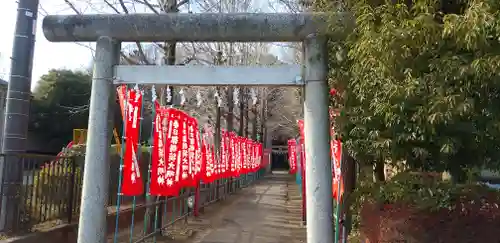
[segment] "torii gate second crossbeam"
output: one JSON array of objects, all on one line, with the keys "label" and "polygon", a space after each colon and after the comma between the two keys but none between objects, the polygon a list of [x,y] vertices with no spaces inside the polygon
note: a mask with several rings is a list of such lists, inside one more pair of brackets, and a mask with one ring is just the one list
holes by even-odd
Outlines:
[{"label": "torii gate second crossbeam", "polygon": [[[163,14],[97,15],[51,15],[44,18],[43,29],[46,39],[56,42],[96,41],[96,57],[92,84],[81,209],[79,222],[78,243],[106,243],[106,204],[109,173],[109,144],[112,128],[110,104],[113,100],[113,81],[118,77],[117,83],[150,83],[156,80],[164,84],[217,85],[305,86],[304,118],[306,139],[305,144],[306,153],[307,217],[307,243],[333,243],[332,210],[332,180],[329,147],[329,130],[327,70],[327,39],[343,39],[355,23],[348,14],[302,13],[295,14],[275,13],[205,13],[203,14]],[[295,66],[282,66],[266,68],[251,67],[238,75],[242,70],[237,68],[168,67],[164,66],[147,67],[118,65],[121,42],[133,41],[240,42],[294,42],[303,41],[305,50],[303,68]],[[181,75],[166,76],[172,73],[172,69],[178,69],[179,73],[193,73],[189,80]],[[155,77],[167,77],[163,79],[155,79]]]}]

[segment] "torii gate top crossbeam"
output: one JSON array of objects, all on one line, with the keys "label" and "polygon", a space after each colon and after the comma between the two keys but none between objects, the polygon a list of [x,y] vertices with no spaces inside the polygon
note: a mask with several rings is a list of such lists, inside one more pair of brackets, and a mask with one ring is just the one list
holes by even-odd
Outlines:
[{"label": "torii gate top crossbeam", "polygon": [[116,14],[104,15],[50,15],[45,17],[43,21],[43,29],[45,37],[51,42],[66,42],[95,41],[101,36],[107,36],[123,42],[146,41],[161,41],[230,42],[295,42],[304,40],[309,34],[323,34],[335,39],[344,38],[354,25],[351,15],[347,13],[328,14],[324,13],[299,13],[295,14],[283,13],[205,13],[193,14],[171,13],[169,14],[138,14],[120,15]]}]

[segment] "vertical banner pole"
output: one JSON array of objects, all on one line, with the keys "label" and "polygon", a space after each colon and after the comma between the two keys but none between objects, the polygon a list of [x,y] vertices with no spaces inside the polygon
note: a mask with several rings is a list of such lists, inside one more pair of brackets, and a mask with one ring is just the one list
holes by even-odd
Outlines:
[{"label": "vertical banner pole", "polygon": [[[343,196],[341,193],[341,182],[343,178],[341,174],[339,181],[337,183],[337,195],[336,199],[335,220],[335,243],[338,243],[340,239],[340,226],[341,218],[343,218],[341,214],[342,210],[341,211],[343,204]],[[332,161],[333,161],[332,165],[333,167],[336,161],[335,155],[332,155]],[[340,163],[340,171],[342,171],[342,160]],[[342,147],[340,147],[341,151],[340,154],[340,158],[342,158]],[[345,231],[345,229],[342,230]]]}]

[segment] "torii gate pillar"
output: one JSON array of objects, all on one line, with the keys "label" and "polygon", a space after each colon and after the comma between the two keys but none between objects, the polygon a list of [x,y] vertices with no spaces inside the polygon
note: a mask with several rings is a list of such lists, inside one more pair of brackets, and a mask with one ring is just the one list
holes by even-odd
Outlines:
[{"label": "torii gate pillar", "polygon": [[306,205],[307,243],[319,243],[334,242],[333,236],[332,219],[333,206],[332,195],[332,171],[330,153],[330,139],[328,86],[327,79],[327,40],[323,37],[310,36],[304,40],[305,86],[304,115],[305,154],[306,162],[305,170],[306,188]]},{"label": "torii gate pillar", "polygon": [[[43,31],[48,41],[61,42],[96,41],[96,57],[92,84],[82,198],[78,236],[78,243],[106,243],[106,200],[108,192],[109,174],[109,144],[112,129],[110,123],[110,100],[114,99],[113,78],[120,77],[114,83],[144,83],[153,82],[151,77],[162,77],[162,80],[153,80],[162,84],[264,86],[305,86],[305,130],[307,205],[307,243],[333,243],[332,198],[332,179],[329,144],[330,136],[329,125],[326,42],[327,38],[334,39],[343,39],[355,23],[349,14],[337,13],[333,16],[322,13],[300,13],[296,14],[274,13],[206,13],[202,14],[168,14],[90,15],[48,16],[43,19]],[[273,68],[237,67],[186,67],[164,66],[151,67],[139,66],[118,66],[119,42],[145,41],[246,42],[292,42],[303,41],[305,46],[305,80],[301,79],[300,67],[286,66]],[[193,75],[188,80],[171,73],[183,73]],[[197,72],[202,73],[207,79],[201,79]],[[263,76],[272,77],[276,80],[266,80]],[[139,80],[135,77],[144,77]]]}]

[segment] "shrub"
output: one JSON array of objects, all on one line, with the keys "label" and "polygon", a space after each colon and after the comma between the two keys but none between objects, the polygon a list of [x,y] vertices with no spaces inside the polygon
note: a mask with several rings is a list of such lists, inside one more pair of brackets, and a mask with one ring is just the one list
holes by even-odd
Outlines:
[{"label": "shrub", "polygon": [[427,174],[409,173],[405,172],[397,175],[391,181],[380,183],[371,183],[365,182],[361,184],[353,195],[353,212],[358,213],[353,215],[354,227],[360,230],[362,234],[372,242],[495,242],[500,242],[500,239],[491,239],[492,232],[500,226],[500,193],[485,186],[470,183],[466,184],[455,184],[450,181],[443,181]]},{"label": "shrub", "polygon": [[[77,179],[81,178],[82,172],[80,167],[75,164],[77,162],[72,158],[59,158],[58,160],[54,160],[43,165],[35,175],[33,182],[33,194],[35,201],[41,204],[53,205],[54,204],[66,204],[69,197],[68,193],[75,188],[75,183],[78,183]],[[69,188],[72,186],[73,184],[73,188]]]}]

